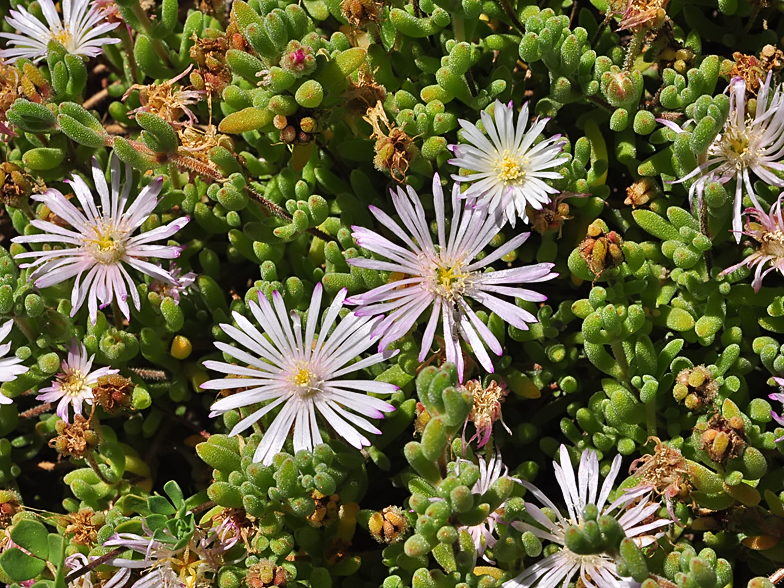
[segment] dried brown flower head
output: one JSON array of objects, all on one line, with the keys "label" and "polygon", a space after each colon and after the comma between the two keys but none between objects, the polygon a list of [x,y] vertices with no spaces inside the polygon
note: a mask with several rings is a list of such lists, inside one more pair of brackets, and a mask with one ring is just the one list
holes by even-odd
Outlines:
[{"label": "dried brown flower head", "polygon": [[398,542],[404,538],[409,526],[409,522],[402,509],[396,506],[389,506],[380,511],[373,513],[368,522],[368,528],[371,535],[380,543],[390,544]]},{"label": "dried brown flower head", "polygon": [[227,31],[227,34],[214,39],[210,38],[200,38],[193,34],[194,45],[190,48],[190,56],[199,67],[190,73],[189,78],[191,85],[198,90],[208,90],[213,97],[219,97],[225,88],[231,83],[232,77],[231,71],[226,63],[225,54],[231,48]]},{"label": "dried brown flower head", "polygon": [[512,434],[511,430],[507,427],[503,420],[501,406],[508,392],[504,381],[498,382],[491,380],[487,387],[483,387],[478,380],[469,380],[462,387],[473,396],[473,405],[468,418],[474,425],[476,429],[476,433],[468,442],[478,439],[478,448],[484,447],[490,439],[493,425],[496,421],[500,421],[510,435]]},{"label": "dried brown flower head", "polygon": [[756,96],[769,71],[779,71],[784,64],[784,52],[771,45],[767,45],[762,48],[759,59],[754,55],[747,55],[740,52],[734,52],[733,55],[735,62],[729,74],[730,79],[738,77],[742,78],[746,85],[746,93],[747,99]]},{"label": "dried brown flower head", "polygon": [[[648,31],[655,31],[661,28],[669,19],[665,10],[670,0],[628,0],[622,10],[622,18],[618,25],[618,30],[628,29],[633,32]],[[624,4],[618,3],[621,7]]]},{"label": "dried brown flower head", "polygon": [[727,460],[737,458],[742,456],[747,444],[745,433],[745,428],[742,418],[735,416],[728,419],[717,413],[713,415],[707,423],[698,423],[694,430],[700,433],[699,439],[702,448],[713,462],[724,464]]},{"label": "dried brown flower head", "polygon": [[348,120],[352,121],[367,114],[368,110],[374,108],[376,104],[385,100],[386,96],[386,89],[375,81],[372,75],[364,67],[359,70],[357,82],[352,81],[349,87],[343,94],[343,104]]},{"label": "dried brown flower head", "polygon": [[567,198],[577,197],[582,198],[589,194],[565,192],[558,195],[545,205],[539,210],[535,210],[529,207],[527,211],[530,219],[532,228],[541,234],[545,233],[552,230],[558,230],[558,237],[561,237],[563,225],[566,221],[573,218],[570,214],[570,206],[566,203],[562,201]]},{"label": "dried brown flower head", "polygon": [[653,454],[644,455],[633,462],[629,470],[630,474],[640,479],[642,484],[650,485],[656,493],[664,497],[670,516],[675,520],[674,499],[684,499],[692,489],[688,476],[688,468],[686,460],[679,450],[662,443],[658,437],[649,437],[648,441],[654,440],[656,446]]},{"label": "dried brown flower head", "polygon": [[[410,163],[419,152],[413,142],[414,140],[401,129],[397,128],[388,119],[380,100],[375,107],[368,109],[364,119],[373,127],[371,138],[376,138],[374,162],[376,169],[389,174],[398,183],[405,183],[407,171]],[[387,132],[382,129],[382,124],[386,128]]]},{"label": "dried brown flower head", "polygon": [[[175,88],[175,84],[182,78],[190,73],[192,65],[173,79],[158,83],[154,83],[149,85],[133,84],[122,97],[125,101],[133,90],[139,90],[139,99],[142,106],[128,112],[129,118],[133,118],[136,112],[147,112],[157,115],[175,127],[186,125],[192,125],[199,122],[189,106],[198,103],[203,97],[205,92],[201,90],[190,90],[179,87]],[[186,116],[188,122],[180,122],[181,116]]]},{"label": "dried brown flower head", "polygon": [[586,237],[579,246],[579,252],[590,270],[598,279],[604,272],[619,266],[624,262],[624,255],[622,250],[623,240],[617,232],[613,231],[605,232],[600,223],[594,221],[588,228]]},{"label": "dried brown flower head", "polygon": [[49,440],[49,446],[53,448],[60,454],[65,457],[73,457],[79,459],[83,459],[96,448],[100,441],[99,435],[92,427],[90,420],[85,418],[81,415],[75,415],[73,425],[61,420],[56,423],[56,430],[59,435]]},{"label": "dried brown flower head", "polygon": [[93,388],[93,397],[96,404],[109,414],[116,415],[128,409],[131,405],[133,391],[135,386],[131,380],[118,374],[99,377],[97,386]]},{"label": "dried brown flower head", "polygon": [[93,547],[98,543],[98,532],[105,523],[105,513],[101,512],[96,513],[91,508],[86,508],[60,518],[60,525],[65,526],[64,535],[73,535],[73,541],[78,544]]},{"label": "dried brown flower head", "polygon": [[314,489],[311,495],[315,502],[315,509],[313,513],[307,517],[309,521],[312,525],[317,527],[329,525],[338,520],[339,508],[339,495],[335,494],[327,496]]},{"label": "dried brown flower head", "polygon": [[26,202],[33,189],[33,180],[21,167],[9,162],[4,162],[0,164],[0,200],[2,203],[12,207],[18,207],[24,202]]},{"label": "dried brown flower head", "polygon": [[234,153],[234,144],[230,137],[217,132],[217,127],[211,124],[203,128],[196,126],[183,126],[178,128],[177,131],[180,142],[180,151],[184,154],[217,171],[217,168],[210,158],[210,153],[213,148],[220,146]]},{"label": "dried brown flower head", "polygon": [[628,206],[637,207],[646,204],[651,200],[655,198],[661,193],[657,183],[654,179],[647,177],[643,177],[627,187],[627,196],[623,203]]},{"label": "dried brown flower head", "polygon": [[373,0],[342,0],[340,4],[341,13],[348,21],[351,26],[355,28],[364,29],[368,23],[377,23],[382,20],[384,3]]},{"label": "dried brown flower head", "polygon": [[703,410],[711,404],[718,392],[718,386],[711,372],[703,365],[693,367],[681,370],[677,376],[675,385],[673,389],[673,396],[677,401],[683,403],[690,411],[698,411]]}]

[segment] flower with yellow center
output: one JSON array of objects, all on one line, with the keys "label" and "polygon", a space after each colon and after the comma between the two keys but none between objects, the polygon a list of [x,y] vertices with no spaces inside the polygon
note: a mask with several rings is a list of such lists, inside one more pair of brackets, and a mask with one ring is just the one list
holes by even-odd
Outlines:
[{"label": "flower with yellow center", "polygon": [[97,161],[93,161],[93,180],[100,199],[100,206],[83,179],[75,174],[70,182],[82,210],[53,188],[33,198],[43,203],[56,215],[70,224],[72,230],[48,221],[34,220],[30,224],[43,233],[20,236],[13,239],[14,243],[60,245],[57,249],[48,248],[17,254],[14,259],[35,259],[31,264],[21,264],[21,268],[35,268],[30,277],[37,288],[44,288],[76,277],[71,299],[73,317],[86,300],[92,324],[96,324],[99,302],[102,307],[115,302],[126,319],[130,319],[129,296],[138,311],[141,303],[135,281],[127,268],[146,274],[163,283],[177,285],[177,280],[159,265],[150,262],[151,258],[170,259],[180,256],[181,247],[154,243],[172,236],[189,222],[189,217],[181,217],[169,223],[139,235],[133,235],[147,219],[156,207],[162,186],[162,178],[154,179],[129,203],[133,182],[131,166],[125,165],[125,184],[120,191],[120,161],[113,155],[111,165],[111,192]]},{"label": "flower with yellow center", "polygon": [[[778,84],[771,94],[772,72],[769,72],[766,80],[758,92],[756,110],[753,116],[746,112],[746,83],[743,78],[737,77],[732,80],[728,88],[730,100],[729,113],[721,133],[713,140],[704,156],[704,161],[693,170],[674,183],[692,181],[689,191],[690,201],[693,207],[695,194],[700,202],[706,184],[715,181],[726,184],[734,179],[735,189],[732,229],[739,244],[742,233],[742,212],[744,188],[752,204],[758,211],[761,207],[752,185],[752,172],[767,184],[784,188],[784,181],[779,174],[784,168],[781,160],[784,156],[784,86]],[[686,132],[673,122],[659,119],[661,123],[678,133]]]},{"label": "flower with yellow center", "polygon": [[735,271],[742,267],[755,268],[752,285],[756,293],[761,289],[763,279],[770,271],[777,270],[784,276],[784,215],[782,215],[782,200],[784,193],[782,193],[767,214],[758,207],[746,209],[747,218],[746,229],[743,234],[748,235],[760,243],[758,249],[739,263],[724,270],[721,274],[723,276]]},{"label": "flower with yellow center", "polygon": [[66,422],[69,423],[69,406],[72,406],[76,415],[83,415],[82,406],[85,402],[89,405],[93,405],[93,389],[98,383],[100,377],[112,374],[117,374],[119,370],[106,367],[91,371],[94,355],[88,358],[85,346],[74,337],[68,351],[67,358],[63,360],[61,366],[62,372],[57,375],[51,386],[40,389],[36,399],[48,403],[58,402],[56,411],[58,416]]},{"label": "flower with yellow center", "polygon": [[378,353],[351,363],[381,336],[374,333],[380,321],[350,313],[330,332],[343,306],[346,290],[340,292],[326,311],[319,335],[316,335],[322,297],[322,287],[319,283],[313,291],[304,331],[300,316],[297,312],[288,313],[281,295],[275,290],[271,302],[259,291],[258,302],[250,301],[249,308],[262,330],[258,329],[244,316],[236,312],[232,315],[237,326],[221,324],[223,331],[248,351],[220,342],[214,343],[218,349],[244,363],[247,367],[212,360],[204,362],[204,367],[229,375],[225,378],[210,380],[200,386],[208,390],[244,389],[216,402],[210,415],[214,417],[234,409],[266,403],[240,421],[229,434],[237,435],[278,407],[280,412],[268,423],[263,437],[254,454],[254,461],[270,465],[275,454],[282,450],[293,427],[293,451],[310,450],[323,442],[316,413],[342,438],[359,450],[371,443],[359,430],[375,434],[381,433],[367,418],[382,418],[393,406],[365,393],[390,394],[398,389],[394,385],[369,379],[347,379],[342,377],[353,373],[362,374],[364,369],[386,360],[398,352]]},{"label": "flower with yellow center", "polygon": [[549,119],[537,119],[527,131],[529,112],[527,103],[522,106],[515,127],[513,107],[496,100],[493,119],[487,112],[481,112],[481,118],[486,134],[482,133],[476,125],[464,120],[459,120],[466,143],[449,146],[455,157],[448,162],[469,173],[451,176],[456,182],[472,183],[461,196],[481,206],[489,208],[493,212],[500,209],[514,228],[518,216],[528,223],[526,206],[538,211],[550,201],[550,195],[559,192],[545,182],[563,177],[554,168],[568,161],[568,156],[561,154],[565,141],[558,134],[534,144],[541,135]]},{"label": "flower with yellow center", "polygon": [[103,45],[120,43],[120,39],[101,36],[118,27],[120,22],[107,22],[103,11],[92,0],[63,0],[63,17],[61,21],[53,0],[39,0],[38,3],[45,19],[46,25],[26,10],[21,4],[9,11],[5,21],[20,33],[0,33],[1,38],[7,39],[12,48],[0,50],[0,57],[12,63],[19,58],[27,58],[37,63],[47,56],[49,42],[54,41],[63,46],[69,54],[85,57],[95,57],[101,54]]},{"label": "flower with yellow center", "polygon": [[479,363],[490,373],[495,369],[486,347],[497,356],[503,352],[500,342],[467,302],[472,299],[498,315],[505,322],[523,330],[536,320],[535,316],[514,304],[502,299],[500,295],[533,302],[543,302],[547,297],[533,291],[517,287],[521,283],[550,280],[558,275],[550,271],[554,264],[545,263],[496,271],[486,271],[493,263],[518,248],[528,238],[529,232],[517,235],[481,259],[476,258],[502,229],[502,211],[491,212],[488,207],[466,206],[460,195],[459,185],[454,186],[451,199],[452,216],[447,237],[445,201],[440,178],[436,173],[433,182],[437,244],[434,240],[419,197],[410,186],[405,193],[401,188],[391,194],[395,209],[404,224],[405,229],[380,209],[370,206],[371,212],[380,223],[406,245],[402,247],[376,232],[364,227],[353,227],[353,236],[359,246],[388,260],[355,257],[347,260],[350,265],[369,269],[406,274],[411,277],[392,281],[363,294],[352,296],[346,303],[360,305],[355,314],[362,316],[386,315],[374,331],[380,335],[379,350],[383,349],[413,329],[420,316],[429,311],[429,318],[423,332],[419,361],[424,361],[434,340],[439,318],[442,323],[446,360],[455,364],[462,382],[465,366],[461,347],[461,339],[469,344]]},{"label": "flower with yellow center", "polygon": [[586,449],[582,453],[576,476],[568,450],[562,445],[560,449],[560,464],[553,462],[556,480],[561,489],[567,509],[566,515],[538,488],[525,480],[518,480],[540,503],[552,512],[549,516],[538,506],[530,502],[525,502],[525,511],[532,522],[512,521],[511,526],[523,533],[528,532],[561,548],[538,562],[529,565],[515,578],[504,583],[502,588],[522,588],[566,586],[576,575],[586,588],[618,588],[627,584],[621,578],[613,554],[602,552],[586,554],[571,551],[567,545],[566,532],[572,526],[584,528],[586,521],[586,507],[602,515],[613,516],[628,537],[640,547],[650,545],[663,535],[661,529],[674,521],[656,516],[662,505],[649,499],[653,488],[647,484],[623,492],[614,502],[607,504],[610,493],[621,466],[621,455],[616,456],[604,481],[599,488],[600,468],[596,451]]},{"label": "flower with yellow center", "polygon": [[[120,569],[102,588],[208,588],[216,585],[216,574],[224,562],[224,554],[237,543],[238,537],[225,538],[215,527],[207,530],[197,527],[188,541],[179,547],[183,542],[168,532],[156,533],[155,538],[129,533],[116,533],[102,544],[106,547],[122,547],[142,555],[143,559],[112,558],[105,563]],[[141,570],[141,577],[128,586],[131,569]]]}]

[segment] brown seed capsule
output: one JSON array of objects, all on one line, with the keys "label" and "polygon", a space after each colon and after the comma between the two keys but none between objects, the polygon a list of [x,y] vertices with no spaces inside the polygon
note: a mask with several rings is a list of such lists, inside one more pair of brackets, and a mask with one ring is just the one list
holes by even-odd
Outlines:
[{"label": "brown seed capsule", "polygon": [[380,543],[392,544],[402,540],[408,530],[409,524],[408,520],[403,510],[396,506],[389,506],[378,512],[375,512],[368,521],[368,528],[371,535]]},{"label": "brown seed capsule", "polygon": [[698,424],[695,430],[700,433],[699,437],[701,446],[711,460],[717,463],[724,464],[727,460],[741,457],[747,444],[743,420],[739,417],[733,417],[727,419],[719,414],[714,414],[707,423],[703,422]]},{"label": "brown seed capsule", "polygon": [[289,580],[289,573],[282,567],[267,559],[263,559],[248,568],[245,581],[249,588],[267,588],[273,586],[280,588],[285,588]]},{"label": "brown seed capsule", "polygon": [[580,256],[584,259],[589,269],[598,279],[605,271],[620,266],[624,260],[624,255],[622,250],[623,240],[619,234],[614,231],[605,232],[603,228],[599,222],[595,222],[588,226],[587,236],[579,246]]},{"label": "brown seed capsule", "polygon": [[73,457],[79,459],[84,458],[96,448],[100,441],[98,433],[93,429],[89,420],[80,415],[75,415],[73,424],[69,424],[61,420],[56,423],[56,430],[58,435],[49,441],[49,446],[65,457]]},{"label": "brown seed capsule", "polygon": [[660,190],[657,183],[654,179],[648,177],[644,177],[627,187],[627,196],[623,204],[635,207],[643,205],[660,194]]},{"label": "brown seed capsule", "polygon": [[128,409],[131,405],[133,391],[135,387],[131,380],[117,374],[111,374],[113,375],[103,376],[98,379],[98,384],[93,390],[93,397],[96,404],[109,414],[114,415],[118,414]]},{"label": "brown seed capsule", "polygon": [[718,386],[711,372],[703,365],[693,367],[682,370],[677,376],[675,385],[673,389],[673,397],[679,402],[681,402],[692,412],[703,410],[711,404],[718,392]]}]

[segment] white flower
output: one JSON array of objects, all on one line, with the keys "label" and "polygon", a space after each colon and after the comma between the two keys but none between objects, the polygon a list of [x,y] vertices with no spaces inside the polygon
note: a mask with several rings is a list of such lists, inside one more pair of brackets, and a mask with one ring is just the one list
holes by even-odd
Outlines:
[{"label": "white flower", "polygon": [[158,293],[161,297],[169,297],[173,299],[175,304],[179,305],[181,297],[185,292],[193,286],[197,278],[197,274],[193,272],[188,272],[182,275],[182,268],[172,263],[168,273],[173,280],[174,284],[158,280],[154,280],[149,287],[149,291]]},{"label": "white flower", "polygon": [[237,541],[225,542],[214,530],[204,531],[198,528],[187,543],[178,549],[172,548],[176,543],[176,538],[166,531],[170,541],[166,542],[153,539],[149,530],[145,529],[149,535],[143,536],[131,533],[117,533],[102,544],[106,547],[125,547],[145,556],[141,560],[118,558],[111,559],[104,563],[121,568],[102,588],[125,588],[132,569],[143,569],[142,577],[134,582],[129,588],[207,588],[215,585],[215,574],[223,563],[223,554],[234,545]]},{"label": "white flower", "polygon": [[[493,548],[496,543],[495,530],[498,522],[503,514],[504,503],[493,512],[481,523],[477,525],[463,528],[472,538],[477,554],[490,563],[494,563],[485,556],[485,550]],[[474,494],[484,495],[496,481],[507,474],[508,468],[503,464],[500,452],[495,452],[490,459],[486,460],[484,456],[479,456],[480,477],[471,489]]]},{"label": "white flower", "polygon": [[[5,356],[11,349],[12,344],[9,342],[4,344],[0,345],[0,382],[10,382],[16,379],[16,377],[29,371],[27,367],[19,365],[23,360],[16,357],[5,358]],[[0,341],[5,340],[10,333],[13,326],[13,320],[7,320],[0,328]],[[11,404],[13,400],[0,392],[0,404]]]},{"label": "white flower", "polygon": [[[715,181],[725,184],[734,179],[735,187],[732,228],[739,244],[742,232],[742,203],[744,186],[753,204],[757,209],[761,208],[752,186],[750,172],[768,184],[784,188],[784,180],[775,173],[784,170],[784,165],[780,161],[784,155],[784,92],[781,85],[777,86],[769,100],[772,72],[769,72],[766,80],[758,92],[755,118],[746,115],[746,82],[738,76],[732,80],[728,88],[730,99],[729,113],[722,132],[716,137],[707,150],[705,161],[699,164],[695,169],[675,183],[696,179],[689,189],[689,198],[692,205],[695,193],[700,203],[705,184]],[[659,120],[662,124],[679,133],[685,131],[670,121]]]},{"label": "white flower", "polygon": [[75,415],[83,415],[82,408],[83,401],[92,406],[93,400],[93,389],[97,384],[100,377],[118,373],[120,370],[103,367],[91,372],[94,355],[88,358],[86,347],[75,338],[73,338],[67,357],[62,362],[61,368],[62,372],[57,374],[56,378],[49,387],[40,389],[36,399],[48,403],[59,401],[56,411],[57,415],[66,422],[69,422],[69,405],[73,405]]},{"label": "white flower", "polygon": [[528,103],[524,104],[519,114],[515,128],[513,105],[504,105],[499,101],[495,101],[494,119],[485,111],[481,111],[482,122],[488,136],[484,134],[472,123],[459,119],[464,136],[469,143],[449,146],[456,156],[447,163],[476,173],[452,176],[456,182],[474,182],[461,196],[476,201],[477,206],[488,206],[491,212],[501,209],[513,228],[518,215],[527,223],[526,206],[540,211],[544,205],[550,202],[550,195],[559,192],[546,183],[544,179],[560,179],[563,175],[554,171],[548,171],[569,160],[567,155],[561,155],[565,141],[558,135],[545,139],[534,145],[534,141],[540,136],[549,118],[538,120],[526,131],[529,116]]},{"label": "white flower", "polygon": [[[519,480],[542,504],[552,510],[558,519],[553,523],[537,505],[526,502],[526,511],[540,526],[517,521],[511,524],[521,532],[531,531],[535,536],[562,546],[560,550],[525,569],[520,575],[504,584],[503,588],[529,588],[536,585],[540,588],[552,588],[561,583],[565,586],[577,572],[586,588],[617,588],[625,582],[618,575],[615,562],[605,553],[582,555],[572,552],[565,546],[564,534],[570,526],[584,527],[585,522],[583,511],[586,505],[596,505],[599,515],[610,515],[618,509],[614,516],[628,537],[634,539],[640,548],[655,542],[663,533],[656,530],[671,523],[668,519],[655,519],[655,513],[661,508],[660,504],[649,501],[651,486],[641,486],[627,491],[611,504],[606,503],[620,468],[622,459],[619,454],[613,461],[610,471],[599,492],[599,463],[596,452],[586,449],[582,454],[576,479],[567,448],[562,445],[560,449],[560,466],[554,461],[555,474],[562,491],[569,515],[564,516],[548,497],[536,487],[524,480]],[[626,508],[639,499],[639,504]],[[653,516],[654,521],[642,523]]]},{"label": "white flower", "polygon": [[318,283],[312,295],[304,332],[299,314],[287,312],[281,295],[275,290],[272,304],[259,292],[259,305],[252,301],[249,305],[264,334],[239,313],[232,313],[239,328],[224,323],[220,326],[226,334],[256,355],[220,342],[214,343],[221,351],[249,365],[245,367],[216,361],[204,361],[205,367],[234,377],[208,381],[200,387],[213,390],[250,388],[218,401],[212,407],[211,416],[217,416],[233,409],[264,403],[268,404],[240,421],[229,434],[238,434],[281,405],[281,409],[266,432],[254,455],[254,461],[269,465],[274,455],[280,451],[293,425],[294,451],[311,450],[322,441],[316,417],[316,410],[339,436],[358,449],[371,443],[357,428],[377,435],[381,432],[364,417],[383,418],[383,413],[394,411],[394,406],[363,392],[387,394],[398,390],[395,385],[371,380],[340,379],[344,376],[386,360],[397,352],[378,353],[357,362],[351,362],[378,339],[371,335],[380,321],[350,313],[329,333],[343,305],[346,289],[340,292],[327,310],[318,337],[316,333],[323,286]]},{"label": "white flower", "polygon": [[52,212],[72,226],[75,231],[47,221],[33,220],[30,224],[44,233],[13,238],[14,243],[48,243],[66,246],[60,249],[27,252],[16,255],[15,259],[37,259],[32,263],[19,266],[36,268],[30,277],[38,288],[46,288],[76,276],[71,298],[71,316],[75,315],[86,299],[92,324],[96,323],[99,300],[102,308],[115,300],[126,319],[131,318],[127,299],[130,294],[136,309],[140,309],[140,297],[135,283],[125,266],[129,266],[160,281],[176,284],[169,272],[150,262],[150,258],[172,259],[180,255],[181,247],[152,243],[171,237],[190,221],[186,216],[137,236],[131,236],[148,218],[156,206],[162,185],[162,178],[158,178],[145,187],[128,207],[128,201],[133,184],[131,167],[126,165],[126,181],[120,193],[120,162],[114,155],[111,164],[111,193],[96,159],[92,166],[94,183],[100,196],[100,210],[96,205],[95,198],[82,178],[74,174],[70,183],[83,210],[78,209],[58,191],[50,188],[46,193],[32,197],[47,206]]},{"label": "white flower", "polygon": [[455,184],[452,194],[452,216],[448,238],[446,234],[446,215],[440,179],[436,173],[433,186],[438,245],[434,244],[420,199],[410,186],[407,194],[400,188],[391,193],[394,205],[407,231],[403,229],[387,214],[375,207],[370,207],[372,214],[408,247],[403,248],[377,233],[362,227],[353,227],[353,236],[359,246],[390,259],[385,261],[357,257],[347,260],[350,265],[377,270],[406,273],[412,277],[389,283],[348,299],[346,303],[360,305],[357,315],[368,316],[389,313],[373,334],[383,334],[378,349],[383,349],[409,331],[424,312],[432,307],[421,345],[420,362],[424,360],[433,342],[439,317],[442,319],[447,361],[457,364],[459,379],[463,381],[464,363],[460,342],[460,336],[470,345],[480,364],[490,373],[495,369],[484,345],[497,355],[503,354],[501,344],[468,304],[467,299],[472,298],[496,314],[507,323],[524,330],[538,319],[527,311],[496,296],[502,295],[533,302],[543,302],[547,296],[512,285],[550,280],[558,275],[550,271],[554,264],[546,263],[491,272],[482,271],[491,264],[520,246],[531,233],[520,234],[480,260],[475,258],[500,231],[503,222],[499,213],[491,214],[488,208],[464,207],[459,198],[459,186]]},{"label": "white flower", "polygon": [[0,50],[0,57],[12,63],[21,57],[30,59],[37,63],[46,57],[48,52],[48,43],[53,40],[61,44],[70,54],[87,57],[94,57],[102,54],[102,45],[120,43],[120,38],[98,38],[119,26],[119,22],[110,23],[106,21],[103,11],[92,0],[63,0],[63,20],[59,16],[52,0],[39,0],[38,4],[47,22],[46,26],[22,6],[9,10],[6,22],[22,33],[0,33],[0,38],[6,38],[14,48]]}]

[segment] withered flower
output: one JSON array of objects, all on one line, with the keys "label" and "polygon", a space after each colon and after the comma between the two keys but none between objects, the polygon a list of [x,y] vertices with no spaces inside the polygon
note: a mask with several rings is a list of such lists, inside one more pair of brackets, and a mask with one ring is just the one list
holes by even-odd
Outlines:
[{"label": "withered flower", "polygon": [[713,400],[717,395],[719,387],[710,371],[704,365],[700,365],[693,368],[682,369],[676,377],[676,383],[673,389],[673,395],[676,400],[683,403],[690,411],[697,411],[706,408]]},{"label": "withered flower", "polygon": [[77,459],[83,459],[97,447],[100,441],[100,436],[92,427],[91,421],[85,418],[80,414],[75,415],[73,425],[61,420],[55,424],[58,435],[49,441],[49,446],[53,448],[60,454],[65,457],[73,457]]},{"label": "withered flower", "polygon": [[396,506],[389,506],[372,514],[368,522],[368,529],[373,538],[380,543],[392,544],[398,542],[404,538],[409,526],[408,520],[403,510]]},{"label": "withered flower", "polygon": [[598,278],[606,271],[620,266],[624,260],[624,255],[622,250],[623,240],[619,234],[614,231],[605,232],[600,223],[594,221],[588,228],[586,237],[579,246],[579,254],[585,261],[591,272]]},{"label": "withered flower", "polygon": [[131,407],[132,395],[135,386],[131,380],[117,374],[111,374],[99,378],[97,385],[93,390],[93,400],[95,404],[99,406],[106,412],[112,415],[117,415]]},{"label": "withered flower", "polygon": [[488,443],[492,434],[493,424],[499,420],[511,436],[512,432],[504,422],[501,410],[501,405],[508,393],[505,383],[491,380],[487,387],[483,387],[478,380],[470,380],[462,387],[472,394],[473,400],[473,405],[467,421],[471,421],[477,430],[475,434],[468,442],[478,439],[477,447],[481,448]]},{"label": "withered flower", "polygon": [[700,433],[699,437],[702,449],[706,452],[711,461],[722,464],[726,463],[730,459],[734,459],[742,456],[747,444],[744,422],[739,416],[733,416],[728,419],[717,413],[706,423],[700,423],[695,427],[695,431]]},{"label": "withered flower", "polygon": [[[374,163],[376,169],[390,175],[396,182],[403,184],[406,180],[406,173],[411,162],[418,153],[418,149],[414,144],[414,139],[389,121],[382,104],[379,100],[374,108],[369,108],[363,118],[373,127],[372,139],[376,139]],[[382,129],[382,125],[386,128],[387,132]]]},{"label": "withered flower", "polygon": [[[142,106],[127,112],[129,118],[133,118],[136,112],[147,112],[157,115],[174,126],[192,125],[198,122],[194,113],[190,110],[189,106],[198,103],[206,92],[199,90],[187,90],[183,88],[174,89],[175,83],[190,73],[192,65],[179,75],[172,79],[159,83],[155,83],[148,85],[134,84],[125,93],[122,100],[126,100],[133,90],[139,90],[139,98]],[[187,117],[187,122],[181,122],[180,119],[183,115]]]}]

